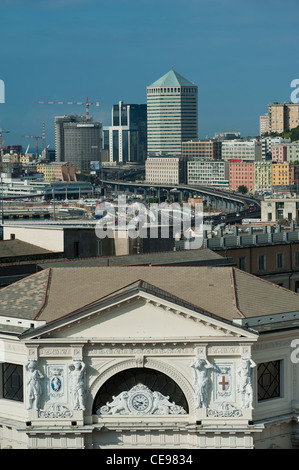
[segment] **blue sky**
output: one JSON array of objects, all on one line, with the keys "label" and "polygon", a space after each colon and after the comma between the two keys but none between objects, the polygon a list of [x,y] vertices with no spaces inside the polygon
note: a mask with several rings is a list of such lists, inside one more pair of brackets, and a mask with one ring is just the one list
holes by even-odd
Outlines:
[{"label": "blue sky", "polygon": [[127,103],[146,103],[146,87],[170,70],[172,65],[176,71],[199,86],[199,137],[213,136],[215,132],[235,130],[245,135],[257,135],[259,115],[267,111],[267,104],[274,101],[290,101],[290,82],[299,77],[299,0],[0,0],[0,77],[5,83],[5,103],[0,103],[0,127],[11,132],[4,137],[7,144],[30,145],[30,150],[34,152],[35,140],[23,139],[21,135],[42,135],[42,122],[45,121],[47,143],[54,149],[54,116],[70,113],[85,113],[85,108],[78,105],[37,105],[36,101],[43,100],[84,101],[88,95],[90,101],[100,101],[100,107],[91,107],[91,116],[105,125],[110,124],[111,106],[121,100]]}]

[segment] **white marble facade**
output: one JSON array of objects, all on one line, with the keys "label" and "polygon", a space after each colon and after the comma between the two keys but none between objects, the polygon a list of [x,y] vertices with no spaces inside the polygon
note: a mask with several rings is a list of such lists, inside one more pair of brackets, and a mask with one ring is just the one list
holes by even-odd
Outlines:
[{"label": "white marble facade", "polygon": [[[23,365],[24,393],[23,402],[0,398],[0,443],[2,448],[118,448],[144,447],[193,448],[246,448],[279,446],[291,447],[295,437],[292,419],[285,418],[297,405],[298,399],[296,366],[289,361],[291,339],[296,337],[296,331],[286,337],[277,336],[276,342],[261,339],[257,333],[205,315],[148,294],[125,296],[115,304],[98,307],[94,305],[69,318],[59,320],[14,338],[4,335],[0,344],[1,362]],[[257,363],[273,357],[274,350],[276,357],[285,359],[284,377],[290,385],[282,399],[273,404],[259,404],[257,400]],[[151,387],[144,383],[132,381],[109,396],[109,389],[97,408],[97,401],[101,390],[119,374],[130,371],[150,372],[152,378],[156,373],[159,378]],[[278,413],[283,417],[275,427],[277,435],[274,444],[270,421]],[[167,389],[167,383],[174,384],[179,392],[175,397]],[[166,389],[160,385],[165,376]]]}]

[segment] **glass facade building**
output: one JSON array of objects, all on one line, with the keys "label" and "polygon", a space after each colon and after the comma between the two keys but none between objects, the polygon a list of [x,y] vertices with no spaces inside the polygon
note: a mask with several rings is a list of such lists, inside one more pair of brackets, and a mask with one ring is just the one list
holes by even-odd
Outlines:
[{"label": "glass facade building", "polygon": [[147,138],[147,106],[144,104],[124,104],[121,100],[117,105],[113,105],[112,110],[112,126],[103,126],[103,149],[109,151],[109,158],[110,162],[117,162],[121,163],[130,162],[142,162],[146,160]]},{"label": "glass facade building", "polygon": [[147,155],[164,152],[174,155],[180,155],[182,151],[182,142],[197,139],[198,133],[198,87],[180,75],[172,69],[171,71],[147,87]]}]

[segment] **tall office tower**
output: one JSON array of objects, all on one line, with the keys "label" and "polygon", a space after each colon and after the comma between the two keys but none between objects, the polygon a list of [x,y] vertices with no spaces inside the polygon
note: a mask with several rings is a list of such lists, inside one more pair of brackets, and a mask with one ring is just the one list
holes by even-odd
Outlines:
[{"label": "tall office tower", "polygon": [[147,126],[147,106],[144,104],[124,104],[121,100],[117,105],[113,105],[112,110],[112,126],[103,126],[103,150],[109,150],[109,161],[122,163],[129,162],[144,162],[146,158],[146,150],[147,146],[146,142],[147,134],[146,130]]},{"label": "tall office tower", "polygon": [[183,77],[172,69],[167,73],[149,86],[147,88],[147,151],[148,155],[164,152],[174,155],[180,155],[182,151],[182,142],[198,139],[198,87]]},{"label": "tall office tower", "polygon": [[275,103],[268,105],[269,115],[269,132],[278,133],[282,133],[288,130],[291,130],[299,125],[299,104],[291,103],[279,103],[275,102]]},{"label": "tall office tower", "polygon": [[56,162],[67,162],[71,163],[80,170],[89,170],[91,161],[101,161],[101,130],[102,124],[98,122],[87,121],[85,117],[74,115],[69,116],[57,117],[55,119],[55,140]]}]

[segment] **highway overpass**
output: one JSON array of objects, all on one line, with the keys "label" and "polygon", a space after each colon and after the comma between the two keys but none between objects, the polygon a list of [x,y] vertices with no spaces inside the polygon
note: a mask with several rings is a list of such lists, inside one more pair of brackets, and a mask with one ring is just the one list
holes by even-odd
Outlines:
[{"label": "highway overpass", "polygon": [[166,191],[173,194],[177,192],[181,194],[181,200],[185,200],[184,195],[191,197],[195,194],[202,197],[206,200],[208,205],[214,202],[214,207],[225,212],[231,212],[249,210],[249,206],[253,204],[255,213],[260,210],[260,200],[253,196],[234,192],[222,189],[211,188],[211,187],[200,185],[200,186],[180,184],[181,185],[162,185],[143,182],[117,181],[118,180],[101,180],[102,185],[112,187],[117,194],[120,189],[126,190],[127,189],[137,194],[138,191],[142,191],[145,193],[148,191],[156,191],[156,195],[160,198],[161,191]]}]

